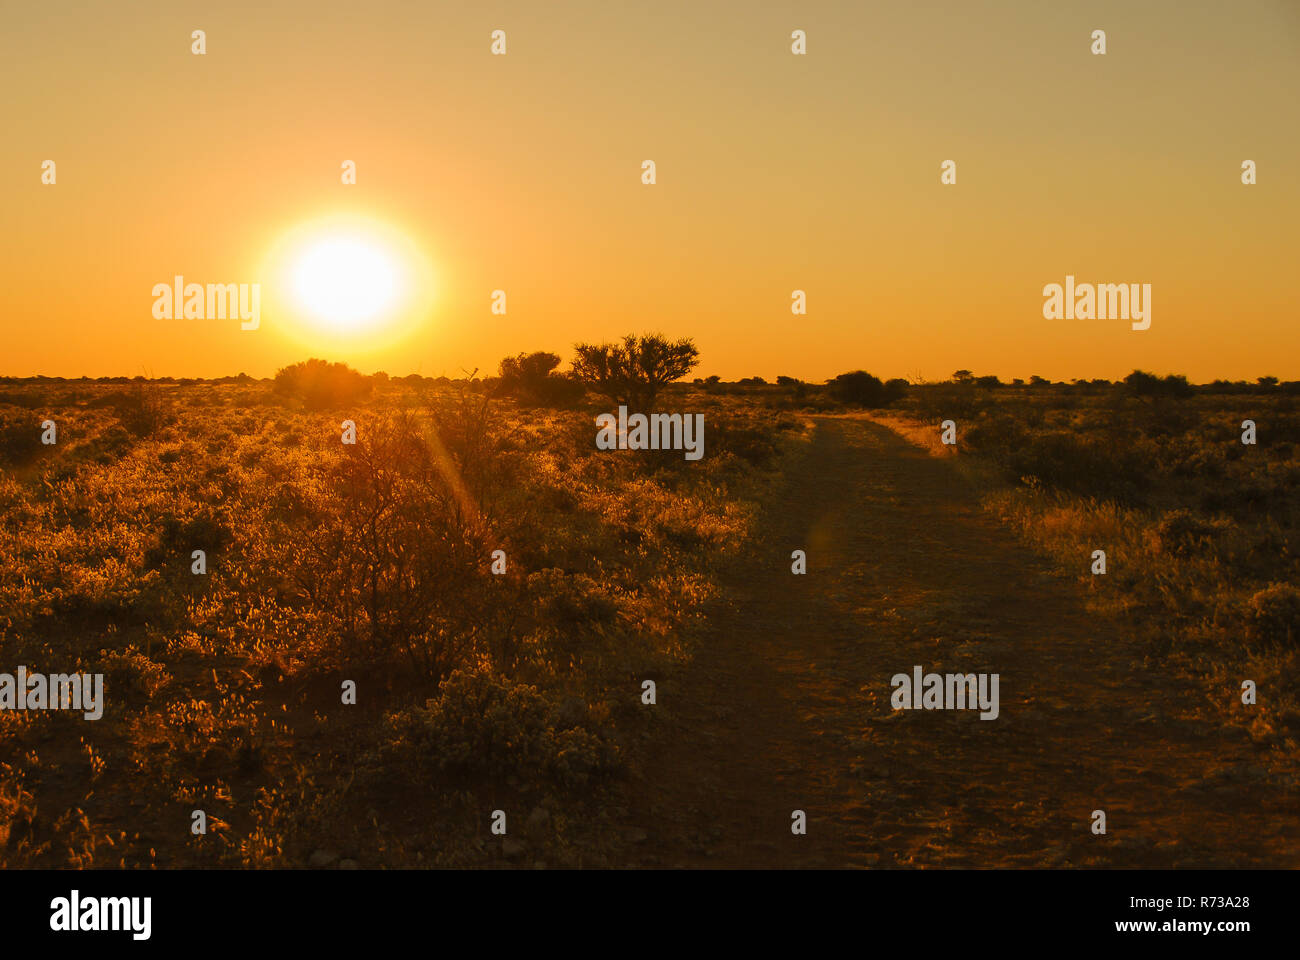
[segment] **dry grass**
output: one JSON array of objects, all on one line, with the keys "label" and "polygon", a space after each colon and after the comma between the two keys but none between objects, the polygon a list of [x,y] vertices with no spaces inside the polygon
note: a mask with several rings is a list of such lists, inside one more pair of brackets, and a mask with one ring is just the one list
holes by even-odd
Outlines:
[{"label": "dry grass", "polygon": [[[364,865],[491,864],[501,852],[484,847],[482,824],[494,808],[557,811],[537,856],[558,864],[601,863],[600,829],[574,831],[559,810],[599,812],[602,792],[647,721],[639,706],[640,682],[687,660],[686,629],[714,588],[713,568],[748,537],[756,499],[805,430],[795,418],[725,398],[676,397],[707,416],[706,459],[595,450],[593,410],[523,411],[450,386],[431,393],[396,381],[343,408],[312,410],[255,383],[152,385],[132,393],[97,384],[11,386],[4,397],[0,548],[0,670],[105,673],[107,709],[95,723],[57,711],[0,714],[0,859],[5,866],[300,865],[355,859]],[[56,447],[28,443],[46,416],[60,425]],[[190,833],[195,808],[208,814],[207,835]],[[340,443],[344,418],[357,424],[357,445]],[[193,550],[207,551],[207,574],[191,573]],[[496,549],[508,555],[505,576],[489,570]],[[341,703],[344,680],[357,684],[356,706]]]},{"label": "dry grass", "polygon": [[[1300,423],[1293,397],[1274,393],[1196,396],[1152,402],[1131,397],[1121,388],[1084,391],[1060,387],[1048,390],[966,391],[959,403],[957,460],[983,493],[985,507],[1015,529],[1023,540],[1084,583],[1096,613],[1117,618],[1149,644],[1151,656],[1196,678],[1205,692],[1204,708],[1226,723],[1241,724],[1282,753],[1293,757],[1300,724],[1300,696],[1292,679],[1300,665],[1297,652],[1300,566],[1295,541],[1300,512],[1300,452],[1294,442]],[[928,395],[921,387],[900,412],[874,418],[937,455],[953,455],[936,443],[950,388]],[[1258,706],[1246,708],[1234,692],[1249,678],[1261,691]],[[1242,445],[1240,423],[1254,419],[1260,432],[1256,446]],[[1093,550],[1106,551],[1107,575],[1091,573]]]}]

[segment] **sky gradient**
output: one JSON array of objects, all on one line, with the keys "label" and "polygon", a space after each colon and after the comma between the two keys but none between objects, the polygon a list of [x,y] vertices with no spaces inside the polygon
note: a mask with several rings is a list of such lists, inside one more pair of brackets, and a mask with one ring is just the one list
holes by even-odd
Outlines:
[{"label": "sky gradient", "polygon": [[[312,354],[395,375],[494,372],[502,356],[542,349],[570,358],[572,343],[652,330],[697,340],[701,375],[827,378],[850,369],[940,379],[961,368],[1008,377],[1121,377],[1136,367],[1209,379],[1300,378],[1300,284],[1295,280],[1300,187],[1300,4],[1263,0],[1234,3],[1158,2],[602,3],[226,2],[10,4],[0,34],[0,209],[4,210],[1,375],[263,376]],[[432,286],[418,313],[351,343],[289,334],[291,308],[266,272],[270,250],[302,224],[340,215],[364,216],[405,237],[425,260]],[[261,282],[264,310],[256,332],[224,320],[155,320],[151,288],[179,273],[196,282]],[[1136,333],[1125,320],[1044,320],[1042,288],[1070,274],[1080,282],[1152,284],[1152,328]],[[492,30],[506,30],[508,55],[489,54]],[[791,30],[807,31],[808,55],[791,55]],[[808,316],[790,314],[793,289],[807,291]],[[940,185],[940,162],[957,161],[957,185]],[[1107,55],[1090,54],[1092,30],[1107,31]],[[1241,185],[1241,162],[1258,163],[1258,185]],[[490,314],[492,290],[508,293],[507,315]],[[207,55],[190,53],[192,30],[206,30]],[[340,183],[342,161],[357,162],[356,186]],[[45,159],[57,161],[57,185],[40,183]],[[657,184],[640,183],[644,159],[657,162]]]}]

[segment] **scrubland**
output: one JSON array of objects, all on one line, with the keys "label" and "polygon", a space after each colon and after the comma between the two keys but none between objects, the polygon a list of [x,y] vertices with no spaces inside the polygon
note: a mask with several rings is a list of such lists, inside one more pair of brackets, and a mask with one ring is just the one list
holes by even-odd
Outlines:
[{"label": "scrubland", "polygon": [[[661,398],[666,409],[706,414],[705,458],[687,462],[679,451],[597,451],[594,415],[612,407],[545,378],[529,406],[478,383],[360,377],[345,403],[245,378],[216,382],[7,381],[0,395],[0,670],[104,673],[106,708],[100,721],[65,711],[0,711],[0,863],[6,866],[619,866],[626,778],[659,731],[641,686],[689,669],[726,565],[743,556],[788,566],[790,546],[754,539],[791,458],[807,456],[816,415],[870,416],[953,463],[1023,544],[1078,580],[1096,617],[1142,641],[1153,683],[1175,683],[1195,720],[1238,729],[1287,765],[1296,758],[1300,617],[1296,539],[1299,417],[1295,393],[1270,387],[1143,396],[1123,385],[992,386],[969,382],[911,386],[852,373],[830,385],[677,383]],[[496,809],[510,820],[506,839],[489,831]],[[941,421],[955,422],[957,444],[939,444]],[[43,421],[57,424],[57,444],[40,443]],[[1258,686],[1258,704],[1241,703],[1244,680]],[[1242,444],[1243,420],[1255,421],[1258,443]],[[355,422],[356,444],[343,444],[343,420]],[[205,811],[207,833],[192,831],[195,810]]]},{"label": "scrubland", "polygon": [[[950,456],[982,492],[984,506],[1016,530],[1028,547],[1048,555],[1084,585],[1092,608],[1145,642],[1152,668],[1172,669],[1184,681],[1188,708],[1247,729],[1253,737],[1293,761],[1300,727],[1300,686],[1296,682],[1300,633],[1300,560],[1297,556],[1297,523],[1300,519],[1300,414],[1295,393],[1271,387],[1222,390],[1199,388],[1179,396],[1137,396],[1123,384],[980,388],[967,384],[939,384],[914,388],[905,400],[876,417],[939,456]],[[940,423],[951,418],[956,425],[957,444],[940,443]],[[1242,704],[1242,682],[1257,684],[1258,704]],[[1255,444],[1242,443],[1247,419],[1255,424]],[[1094,573],[1097,550],[1105,552],[1105,574]]]},{"label": "scrubland", "polygon": [[[762,491],[806,429],[796,417],[759,405],[700,395],[689,406],[708,415],[707,458],[688,464],[677,451],[595,451],[594,403],[553,411],[489,397],[479,385],[383,380],[365,397],[341,406],[302,403],[259,381],[118,384],[15,381],[0,390],[0,670],[104,673],[106,709],[97,722],[68,711],[0,712],[0,862],[7,866],[352,866],[483,865],[511,862],[527,842],[530,860],[566,865],[605,863],[601,796],[648,725],[641,687],[688,661],[692,620],[713,590],[715,566],[743,547]],[[497,808],[510,818],[507,843],[488,831]],[[45,420],[57,425],[57,444],[39,443]],[[356,444],[342,443],[343,420],[356,423]],[[207,833],[192,831],[196,810],[206,815]]]}]

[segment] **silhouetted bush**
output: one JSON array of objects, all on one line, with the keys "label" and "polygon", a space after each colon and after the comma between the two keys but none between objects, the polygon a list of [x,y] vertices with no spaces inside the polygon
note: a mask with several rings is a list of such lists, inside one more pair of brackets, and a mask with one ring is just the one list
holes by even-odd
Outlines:
[{"label": "silhouetted bush", "polygon": [[869,373],[860,370],[849,373],[842,374],[827,382],[828,391],[832,398],[842,403],[873,408],[883,407],[903,396],[907,388],[907,381],[900,379],[893,379],[887,384]]},{"label": "silhouetted bush", "polygon": [[278,370],[274,380],[274,389],[278,393],[299,398],[309,409],[324,409],[350,404],[367,397],[372,389],[373,381],[342,363],[332,363],[313,358]]},{"label": "silhouetted bush", "polygon": [[581,399],[586,392],[583,383],[570,376],[557,374],[553,372],[560,362],[559,355],[547,352],[536,352],[531,354],[522,353],[502,360],[499,369],[498,392],[535,405],[556,407],[571,405]]},{"label": "silhouetted bush", "polygon": [[1123,380],[1139,397],[1184,397],[1192,394],[1192,389],[1185,376],[1170,374],[1163,378],[1140,370],[1135,370]]},{"label": "silhouetted bush", "polygon": [[577,344],[572,375],[616,402],[638,412],[649,412],[663,387],[687,375],[698,361],[699,351],[688,337],[671,342],[659,334],[629,335],[619,344]]}]

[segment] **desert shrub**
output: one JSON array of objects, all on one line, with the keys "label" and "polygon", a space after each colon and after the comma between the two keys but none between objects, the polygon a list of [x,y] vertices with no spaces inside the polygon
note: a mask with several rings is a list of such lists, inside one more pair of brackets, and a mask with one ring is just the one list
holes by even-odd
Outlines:
[{"label": "desert shrub", "polygon": [[1251,637],[1264,643],[1294,646],[1300,634],[1300,591],[1294,585],[1285,583],[1274,583],[1252,596],[1246,606]]},{"label": "desert shrub", "polygon": [[370,395],[374,381],[342,363],[332,363],[313,358],[278,370],[274,380],[274,389],[277,393],[298,398],[310,409],[326,409],[354,403]]},{"label": "desert shrub", "polygon": [[1128,446],[1118,448],[1105,438],[1062,432],[1048,432],[1038,435],[1024,437],[1018,445],[1005,449],[998,458],[1011,480],[1035,477],[1045,486],[1123,503],[1141,503],[1144,496],[1143,485],[1152,467],[1140,448]]},{"label": "desert shrub", "polygon": [[41,418],[34,416],[29,412],[6,409],[0,409],[0,465],[13,466],[19,465],[31,459],[41,448]]},{"label": "desert shrub", "polygon": [[909,391],[910,399],[915,415],[921,419],[936,421],[949,418],[970,419],[976,416],[982,408],[980,393],[975,390],[971,381],[951,383],[927,384],[917,389]]},{"label": "desert shrub", "polygon": [[146,548],[143,560],[146,568],[155,568],[173,563],[182,564],[188,571],[192,553],[196,549],[205,550],[210,560],[212,555],[224,549],[233,539],[233,531],[225,521],[215,515],[202,515],[185,519],[172,515],[165,515],[161,519],[152,541]]},{"label": "desert shrub", "polygon": [[34,797],[25,787],[20,777],[15,775],[16,771],[7,764],[0,764],[0,853],[6,866],[10,868],[24,866],[39,861],[39,857],[48,851],[51,845],[49,836],[42,836]]},{"label": "desert shrub", "polygon": [[328,466],[322,479],[325,495],[311,506],[319,514],[311,530],[301,540],[287,574],[304,598],[335,619],[347,654],[384,660],[404,655],[417,670],[443,676],[495,637],[506,612],[490,601],[490,576],[485,561],[492,548],[474,484],[488,482],[493,474],[489,434],[479,437],[473,425],[460,424],[460,433],[453,437],[428,426],[410,411],[361,425],[356,444],[346,446],[340,458]]},{"label": "desert shrub", "polygon": [[827,382],[827,390],[831,397],[841,403],[874,408],[884,407],[902,396],[906,392],[907,382],[898,378],[885,383],[878,378],[864,371],[859,371],[842,374]]},{"label": "desert shrub", "polygon": [[52,621],[83,630],[88,627],[101,628],[112,626],[124,629],[158,619],[162,614],[157,573],[140,574],[120,559],[110,556],[94,565],[74,565],[66,572],[67,582],[62,588],[60,602],[49,607],[49,616]]},{"label": "desert shrub", "polygon": [[808,390],[808,385],[803,381],[789,376],[781,375],[776,378],[776,384],[789,390],[792,397],[797,400],[802,400],[807,396]]},{"label": "desert shrub", "polygon": [[779,450],[778,444],[780,431],[793,426],[793,421],[786,422],[752,424],[737,420],[722,420],[710,425],[708,435],[708,455],[716,456],[725,452],[757,467],[766,467],[772,464]]},{"label": "desert shrub", "polygon": [[435,771],[498,777],[512,775],[550,778],[564,785],[579,785],[593,775],[614,769],[618,756],[613,746],[576,724],[534,686],[516,683],[488,672],[456,670],[441,683],[439,698],[427,701],[426,706],[397,714],[391,719],[399,750],[415,751],[419,761]]},{"label": "desert shrub", "polygon": [[526,403],[541,406],[569,406],[581,399],[585,393],[585,387],[582,382],[570,376],[560,375],[553,372],[560,362],[559,356],[552,353],[536,352],[532,354],[521,353],[515,357],[504,358],[500,363],[498,389],[500,393],[515,397]]},{"label": "desert shrub", "polygon": [[561,569],[547,568],[528,574],[528,589],[535,599],[535,610],[539,621],[561,627],[567,630],[579,630],[614,622],[617,616],[617,606],[606,590],[586,574],[567,574]]},{"label": "desert shrub", "polygon": [[[976,422],[965,431],[965,442],[973,449],[983,454],[988,454],[995,459],[1008,460],[1008,473],[1013,469],[1008,459],[1011,451],[1021,448],[1027,442],[1028,433],[1019,420],[1009,416],[990,416]],[[1013,475],[1010,479],[1021,479]]]},{"label": "desert shrub", "polygon": [[669,384],[686,376],[698,363],[699,351],[688,337],[671,342],[658,333],[640,336],[627,335],[620,344],[578,344],[572,367],[574,377],[633,412],[651,412],[660,392]]},{"label": "desert shrub", "polygon": [[162,387],[156,383],[140,380],[133,383],[127,391],[112,394],[107,399],[122,427],[135,437],[150,437],[170,421],[171,417]]},{"label": "desert shrub", "polygon": [[511,485],[519,465],[519,458],[507,456],[510,439],[489,394],[477,394],[463,389],[454,399],[439,403],[428,403],[424,410],[430,430],[424,431],[408,417],[401,429],[422,433],[434,457],[434,464],[443,483],[456,494],[458,504],[471,512],[491,517],[496,494]]},{"label": "desert shrub", "polygon": [[1184,556],[1207,552],[1211,549],[1221,530],[1221,525],[1185,508],[1168,511],[1151,529],[1150,534],[1156,548],[1175,556]]},{"label": "desert shrub", "polygon": [[1140,370],[1135,370],[1123,380],[1138,397],[1186,397],[1192,393],[1192,389],[1185,376],[1170,374],[1163,378]]},{"label": "desert shrub", "polygon": [[887,401],[891,402],[902,398],[908,393],[910,386],[909,382],[903,378],[891,378],[885,382],[884,387]]},{"label": "desert shrub", "polygon": [[104,673],[106,685],[112,690],[114,699],[126,698],[152,700],[159,691],[171,682],[172,677],[164,668],[133,646],[123,651],[103,653],[100,670]]}]

